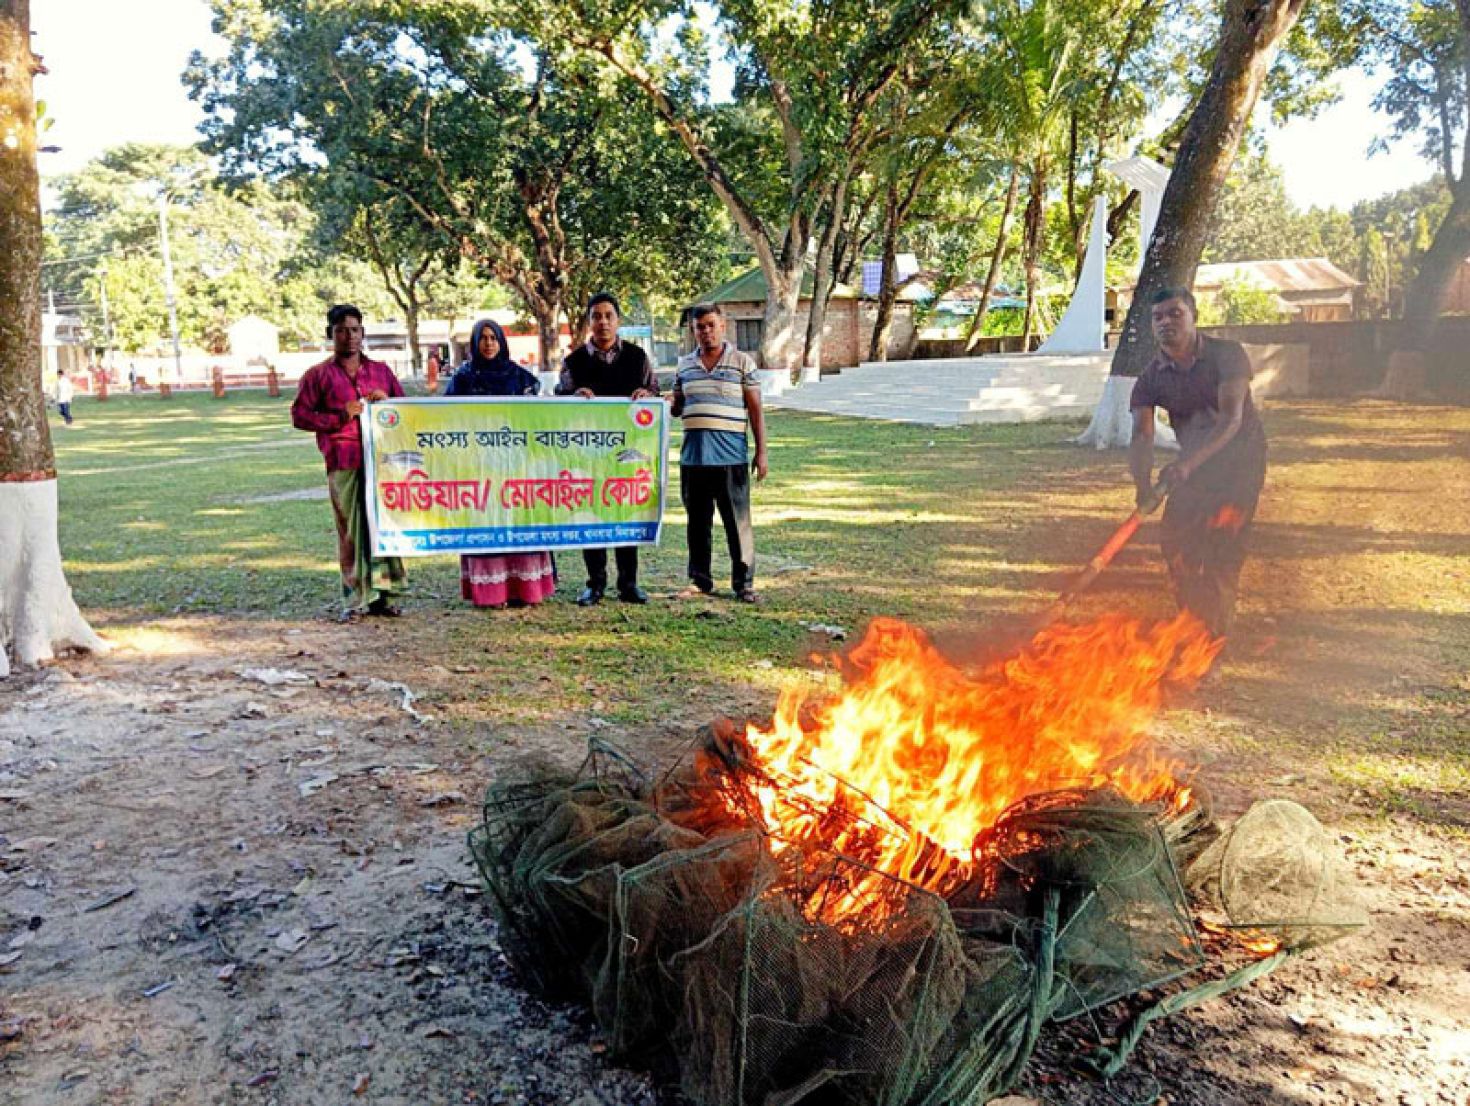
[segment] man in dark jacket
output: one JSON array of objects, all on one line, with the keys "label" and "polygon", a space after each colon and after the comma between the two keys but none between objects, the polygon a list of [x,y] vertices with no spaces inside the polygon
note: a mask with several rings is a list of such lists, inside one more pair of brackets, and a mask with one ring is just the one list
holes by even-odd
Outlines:
[{"label": "man in dark jacket", "polygon": [[1180,444],[1181,457],[1160,471],[1160,479],[1170,490],[1161,525],[1162,552],[1181,608],[1194,612],[1213,634],[1223,636],[1229,631],[1248,535],[1264,480],[1267,442],[1250,394],[1251,364],[1241,344],[1198,334],[1195,301],[1187,288],[1166,288],[1155,293],[1151,307],[1152,329],[1160,352],[1136,381],[1132,392],[1133,434],[1129,460],[1139,503],[1151,494],[1155,407],[1164,407]]},{"label": "man in dark jacket", "polygon": [[[660,395],[653,362],[643,349],[619,338],[620,310],[614,295],[604,292],[592,296],[587,306],[588,341],[565,358],[556,394],[584,397],[624,397],[638,401]],[[638,583],[638,547],[628,546],[614,548],[617,568],[617,591],[620,601],[644,605],[649,599]],[[607,549],[597,548],[582,550],[588,574],[586,587],[576,599],[579,606],[592,606],[603,600],[607,585]]]}]

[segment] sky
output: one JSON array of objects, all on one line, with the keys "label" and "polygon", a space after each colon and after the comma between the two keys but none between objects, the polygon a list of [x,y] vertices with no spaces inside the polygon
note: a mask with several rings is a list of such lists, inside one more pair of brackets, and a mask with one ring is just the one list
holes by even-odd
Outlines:
[{"label": "sky", "polygon": [[[178,80],[192,50],[219,53],[221,45],[210,32],[210,12],[205,0],[44,0],[31,6],[35,46],[50,71],[37,79],[37,96],[45,100],[55,124],[43,141],[62,150],[42,155],[41,171],[44,177],[73,171],[110,146],[128,141],[183,143],[194,142],[201,113]],[[1299,206],[1344,206],[1425,180],[1433,171],[1409,143],[1370,159],[1365,152],[1373,135],[1387,130],[1386,120],[1371,108],[1373,81],[1366,73],[1351,71],[1339,77],[1343,100],[1317,117],[1266,130],[1269,155],[1282,169],[1289,194]]]}]

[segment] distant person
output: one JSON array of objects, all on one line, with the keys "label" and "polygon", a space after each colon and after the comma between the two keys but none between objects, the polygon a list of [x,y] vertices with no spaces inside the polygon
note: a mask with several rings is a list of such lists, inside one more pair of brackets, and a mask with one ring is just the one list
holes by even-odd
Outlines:
[{"label": "distant person", "polygon": [[[534,606],[554,594],[556,583],[554,561],[547,551],[535,551],[488,555],[466,555],[461,557],[461,595],[478,607],[497,608]],[[534,396],[541,392],[536,377],[511,361],[503,329],[489,319],[477,322],[472,330],[469,359],[456,370],[446,387],[445,396]]]},{"label": "distant person", "polygon": [[1161,524],[1161,549],[1180,607],[1195,614],[1215,636],[1229,632],[1249,533],[1266,471],[1267,442],[1250,394],[1252,364],[1240,343],[1202,335],[1196,330],[1197,311],[1193,294],[1183,287],[1161,289],[1152,296],[1151,323],[1159,353],[1136,380],[1132,394],[1133,432],[1128,462],[1140,503],[1151,494],[1155,407],[1166,410],[1181,447],[1181,458],[1160,470],[1159,481],[1170,489]]},{"label": "distant person", "polygon": [[[765,429],[755,360],[725,340],[726,320],[719,304],[700,304],[692,310],[696,349],[679,360],[674,387],[672,413],[683,418],[684,435],[680,458],[680,495],[688,516],[688,572],[692,587],[681,594],[712,593],[712,517],[717,508],[725,530],[731,561],[732,587],[738,600],[749,603],[758,602],[754,586],[755,555],[750,506],[750,476],[752,467],[758,480],[765,480],[768,470]],[[754,436],[755,452],[753,462],[748,453],[747,427]]]},{"label": "distant person", "polygon": [[[586,343],[566,356],[555,393],[583,397],[625,397],[636,401],[660,395],[653,364],[643,349],[619,338],[620,312],[616,297],[604,291],[589,298],[586,316],[590,334]],[[638,583],[639,552],[637,545],[614,547],[617,570],[617,594],[622,603],[647,604],[648,596]],[[606,548],[583,549],[583,558],[588,573],[586,585],[576,600],[579,606],[597,605],[604,597],[608,582],[608,557]]]},{"label": "distant person", "polygon": [[326,463],[329,490],[338,536],[338,550],[344,607],[341,620],[351,621],[361,614],[395,617],[401,613],[390,599],[404,590],[406,575],[400,558],[373,558],[371,552],[363,463],[363,445],[359,416],[365,404],[404,396],[400,382],[386,364],[366,358],[362,352],[363,330],[361,311],[349,304],[338,304],[329,310],[327,333],[333,344],[333,357],[309,369],[301,378],[291,412],[294,427],[314,433]]},{"label": "distant person", "polygon": [[74,421],[71,411],[71,406],[74,399],[74,385],[69,375],[64,371],[60,371],[57,376],[54,395],[59,412],[66,426],[71,427]]},{"label": "distant person", "polygon": [[130,365],[128,373],[129,392],[135,395],[138,391],[138,378],[135,367],[136,366]]}]

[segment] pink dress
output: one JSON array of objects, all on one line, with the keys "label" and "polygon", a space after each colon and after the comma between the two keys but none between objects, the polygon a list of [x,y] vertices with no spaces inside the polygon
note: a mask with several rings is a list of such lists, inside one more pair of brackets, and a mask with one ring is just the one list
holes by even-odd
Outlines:
[{"label": "pink dress", "polygon": [[550,552],[539,551],[500,555],[466,555],[461,557],[461,596],[478,607],[497,607],[509,604],[536,605],[553,594],[556,584],[555,572]]}]

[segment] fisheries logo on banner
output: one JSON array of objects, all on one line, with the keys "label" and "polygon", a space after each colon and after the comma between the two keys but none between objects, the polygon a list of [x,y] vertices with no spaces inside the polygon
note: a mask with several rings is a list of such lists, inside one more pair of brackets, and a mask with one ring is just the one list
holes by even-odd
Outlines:
[{"label": "fisheries logo on banner", "polygon": [[484,399],[428,398],[389,401],[365,406],[362,420],[374,556],[412,556],[442,553],[491,553],[657,543],[667,490],[668,411],[662,400],[504,398]]}]

